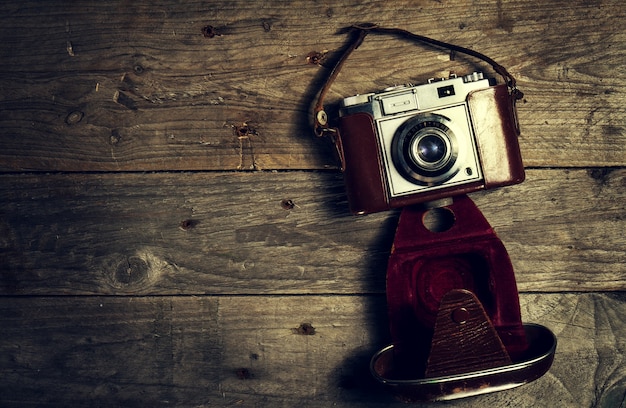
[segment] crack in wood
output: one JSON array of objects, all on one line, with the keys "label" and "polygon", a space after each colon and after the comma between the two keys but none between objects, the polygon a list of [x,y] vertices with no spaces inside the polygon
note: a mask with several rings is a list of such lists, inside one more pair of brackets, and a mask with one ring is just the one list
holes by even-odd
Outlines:
[{"label": "crack in wood", "polygon": [[[237,170],[252,170],[257,171],[261,170],[256,160],[253,143],[251,137],[252,136],[258,136],[257,131],[245,122],[240,125],[231,125],[238,140],[239,144],[239,151],[240,161]],[[246,167],[244,164],[245,161],[246,151],[250,157],[250,165]]]}]

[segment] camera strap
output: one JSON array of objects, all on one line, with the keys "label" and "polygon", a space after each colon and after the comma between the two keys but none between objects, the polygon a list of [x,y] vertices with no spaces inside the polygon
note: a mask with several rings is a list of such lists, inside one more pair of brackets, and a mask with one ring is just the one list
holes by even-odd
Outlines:
[{"label": "camera strap", "polygon": [[502,76],[510,91],[513,107],[515,102],[523,97],[523,93],[517,88],[515,78],[502,66],[489,57],[477,51],[412,33],[403,29],[381,27],[375,24],[357,24],[348,28],[353,32],[353,37],[332,69],[327,79],[318,95],[317,101],[314,107],[314,131],[317,136],[329,136],[336,141],[338,134],[338,129],[330,126],[328,116],[324,109],[324,100],[332,84],[337,77],[345,62],[352,52],[360,46],[367,35],[371,33],[376,34],[386,34],[393,35],[413,41],[417,42],[426,43],[438,47],[465,54],[479,59],[491,65],[495,72]]}]

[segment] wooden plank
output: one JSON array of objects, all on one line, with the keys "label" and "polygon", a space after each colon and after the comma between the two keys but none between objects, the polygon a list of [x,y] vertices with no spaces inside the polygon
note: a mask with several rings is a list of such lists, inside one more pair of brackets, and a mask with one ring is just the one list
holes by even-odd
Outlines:
[{"label": "wooden plank", "polygon": [[[310,2],[302,1],[67,1],[0,3],[0,329],[0,406],[145,406],[366,407],[398,405],[367,371],[370,355],[389,342],[385,301],[385,269],[399,210],[357,218],[348,214],[342,176],[336,171],[271,171],[336,169],[333,147],[310,134],[308,113],[313,97],[347,39],[338,29],[368,19],[483,51],[511,70],[525,94],[518,107],[527,180],[522,185],[471,195],[508,247],[516,272],[524,321],[542,323],[553,330],[560,341],[553,369],[540,380],[518,389],[448,404],[453,407],[626,406],[626,249],[625,226],[626,159],[624,123],[626,44],[626,3],[620,0],[478,1],[372,1]],[[352,56],[328,97],[332,105],[343,97],[406,82],[421,83],[430,78],[490,69],[468,58],[381,37],[370,37]],[[306,57],[311,51],[323,54],[321,65],[309,64]]]},{"label": "wooden plank", "polygon": [[[256,296],[234,297],[4,297],[0,298],[0,318],[3,334],[0,338],[0,403],[4,406],[240,406],[284,407],[301,406],[391,406],[393,399],[384,388],[376,385],[367,368],[371,355],[388,341],[384,296],[305,296],[275,297]],[[535,382],[516,389],[448,404],[453,407],[513,406],[522,407],[586,406],[619,406],[624,403],[626,380],[626,342],[626,299],[623,295],[579,294],[542,294],[521,296],[524,321],[544,324],[558,335],[559,342],[554,365],[546,375]],[[307,336],[299,327],[308,323]]]},{"label": "wooden plank", "polygon": [[[137,295],[142,294],[225,294],[380,293],[384,291],[386,262],[393,239],[398,211],[355,217],[349,214],[340,173],[275,172],[233,173],[84,174],[21,174],[0,176],[0,219],[1,293],[30,295],[97,294]],[[617,291],[626,289],[624,218],[626,170],[529,170],[526,183],[472,196],[509,249],[521,291]]]},{"label": "wooden plank", "polygon": [[[337,166],[331,148],[312,137],[308,124],[308,111],[317,87],[344,43],[346,35],[337,35],[338,29],[369,18],[383,25],[397,26],[482,51],[510,69],[527,95],[518,108],[522,131],[521,145],[527,166],[623,166],[625,157],[624,106],[626,82],[619,72],[626,62],[626,33],[619,29],[626,14],[626,5],[620,0],[580,1],[475,1],[470,8],[460,0],[426,3],[346,0],[334,5],[303,1],[281,2],[220,1],[202,2],[39,2],[33,0],[0,4],[0,55],[2,59],[0,107],[0,170],[87,171],[285,169],[319,169]],[[395,83],[418,82],[453,71],[460,73],[488,67],[458,56],[452,62],[446,53],[420,48],[386,38],[370,38],[350,60],[328,99],[332,103],[352,94],[376,91]],[[326,53],[321,66],[307,64],[306,56],[313,51]],[[201,30],[210,24],[220,34],[208,39]]]}]

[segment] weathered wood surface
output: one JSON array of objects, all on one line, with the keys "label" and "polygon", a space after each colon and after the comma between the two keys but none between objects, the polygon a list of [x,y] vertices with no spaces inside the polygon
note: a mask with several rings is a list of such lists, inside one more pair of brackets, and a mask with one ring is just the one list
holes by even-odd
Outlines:
[{"label": "weathered wood surface", "polygon": [[[336,33],[341,28],[363,20],[390,26],[397,26],[473,48],[493,57],[517,76],[526,97],[518,109],[523,135],[521,143],[527,166],[622,166],[626,155],[624,55],[626,51],[626,32],[622,29],[626,8],[621,0],[582,1],[478,1],[474,3],[425,1],[363,2],[348,0],[338,3],[295,1],[239,1],[223,2],[4,2],[0,7],[1,68],[0,123],[4,136],[0,140],[0,169],[80,171],[107,170],[233,170],[238,168],[297,169],[334,167],[336,163],[330,151],[312,138],[308,125],[308,108],[318,85],[347,38]],[[328,101],[354,94],[375,91],[396,83],[419,82],[452,70],[459,73],[487,67],[459,56],[453,63],[448,55],[383,37],[368,39],[347,64]],[[307,64],[306,56],[312,51],[328,52],[322,66]],[[203,37],[202,28],[211,24],[221,36]],[[249,132],[242,140],[234,128],[247,124]]]},{"label": "weathered wood surface", "polygon": [[[347,38],[339,29],[363,20],[401,28],[482,51],[511,70],[526,98],[517,106],[523,135],[520,140],[528,177],[525,184],[472,195],[510,251],[520,290],[524,321],[542,323],[553,330],[560,341],[553,369],[535,383],[510,391],[466,400],[449,406],[621,407],[626,404],[625,342],[626,290],[625,186],[626,60],[626,4],[618,0],[578,1],[356,1],[188,1],[42,2],[30,1],[0,3],[0,392],[1,406],[259,406],[263,407],[398,406],[385,390],[375,385],[366,367],[373,352],[388,342],[384,290],[384,270],[397,219],[397,211],[355,218],[348,214],[342,179],[330,144],[314,138],[308,126],[309,104]],[[383,37],[370,37],[351,57],[327,99],[331,104],[348,95],[379,90],[390,85],[489,68],[477,61]],[[306,56],[313,51],[325,55],[320,65],[308,64]],[[210,24],[219,34],[206,38],[201,30]]]},{"label": "weathered wood surface", "polygon": [[[398,212],[391,212],[355,218],[347,212],[342,176],[334,173],[282,172],[278,173],[216,173],[44,175],[38,174],[0,176],[0,196],[4,212],[0,221],[4,278],[0,293],[33,295],[84,294],[219,294],[377,293],[384,292],[386,260],[392,243]],[[529,170],[525,184],[472,196],[509,248],[521,291],[626,291],[626,243],[624,215],[626,211],[626,172],[622,169],[606,172],[582,170]],[[284,201],[291,201],[294,208],[286,209]]]},{"label": "weathered wood surface", "polygon": [[[367,367],[370,356],[387,341],[383,330],[386,312],[383,296],[333,296],[249,297],[174,297],[0,298],[0,323],[4,331],[0,339],[0,393],[4,406],[23,404],[35,406],[234,406],[257,407],[398,406],[390,395],[374,383]],[[452,407],[514,406],[519,407],[621,407],[626,396],[626,343],[623,334],[626,329],[626,300],[624,296],[588,294],[528,294],[520,297],[525,321],[540,321],[554,331],[560,341],[556,359],[550,372],[535,382],[513,390],[446,404]]]}]

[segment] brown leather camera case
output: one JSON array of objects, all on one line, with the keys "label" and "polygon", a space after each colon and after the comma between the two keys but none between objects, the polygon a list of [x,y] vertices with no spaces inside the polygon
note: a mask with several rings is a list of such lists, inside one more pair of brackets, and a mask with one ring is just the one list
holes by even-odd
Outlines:
[{"label": "brown leather camera case", "polygon": [[475,136],[479,158],[483,173],[483,180],[445,188],[398,197],[390,197],[385,180],[381,151],[372,116],[366,113],[358,113],[340,118],[339,131],[335,140],[341,157],[350,208],[354,214],[365,214],[472,192],[477,190],[493,188],[523,182],[525,175],[518,140],[518,129],[515,112],[514,100],[506,85],[498,85],[469,93],[467,100]]}]

